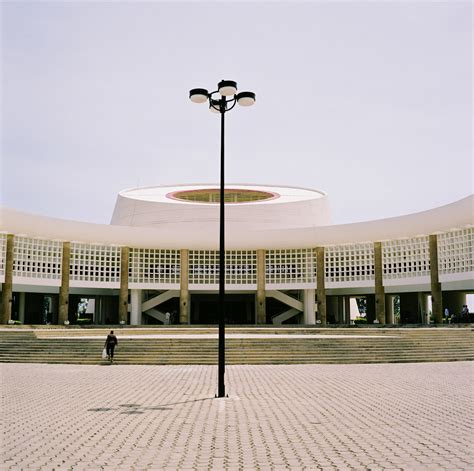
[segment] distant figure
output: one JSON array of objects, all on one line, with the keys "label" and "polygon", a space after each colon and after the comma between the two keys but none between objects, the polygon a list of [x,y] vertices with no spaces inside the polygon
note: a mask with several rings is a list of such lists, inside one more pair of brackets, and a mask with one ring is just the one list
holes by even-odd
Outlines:
[{"label": "distant figure", "polygon": [[461,318],[463,322],[468,322],[469,320],[469,310],[467,305],[463,305],[463,307],[461,313]]},{"label": "distant figure", "polygon": [[449,311],[450,310],[446,307],[444,311],[444,315],[446,319],[448,319],[450,315]]},{"label": "distant figure", "polygon": [[168,312],[166,312],[165,317],[165,324],[168,325],[170,324],[171,314]]},{"label": "distant figure", "polygon": [[117,337],[114,334],[114,333],[113,329],[107,337],[105,342],[105,346],[108,360],[112,363],[113,362],[114,352],[115,347],[118,343]]}]

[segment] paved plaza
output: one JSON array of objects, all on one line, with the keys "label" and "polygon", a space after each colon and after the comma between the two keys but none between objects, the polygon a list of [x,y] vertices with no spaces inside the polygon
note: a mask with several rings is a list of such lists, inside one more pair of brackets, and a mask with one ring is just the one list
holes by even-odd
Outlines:
[{"label": "paved plaza", "polygon": [[272,469],[311,470],[323,469],[430,470],[473,469],[473,380],[474,364],[466,362],[442,363],[353,365],[229,366],[226,370],[226,384],[229,399],[214,399],[217,381],[217,366],[120,366],[118,357],[118,364],[111,366],[0,364],[3,439],[0,469],[5,470],[37,469],[46,470],[174,470],[183,469],[206,470],[268,470]]}]

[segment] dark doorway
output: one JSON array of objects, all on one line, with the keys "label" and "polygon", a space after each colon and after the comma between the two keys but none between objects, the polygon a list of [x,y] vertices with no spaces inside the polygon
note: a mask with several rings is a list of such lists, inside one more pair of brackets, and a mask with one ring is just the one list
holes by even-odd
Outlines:
[{"label": "dark doorway", "polygon": [[57,322],[57,310],[58,296],[53,294],[31,293],[25,293],[25,317],[24,324],[49,324]]},{"label": "dark doorway", "polygon": [[[255,324],[255,294],[226,294],[225,299],[225,320],[226,324]],[[218,315],[219,303],[218,294],[195,294],[193,293],[191,297],[191,324],[218,324]]]}]

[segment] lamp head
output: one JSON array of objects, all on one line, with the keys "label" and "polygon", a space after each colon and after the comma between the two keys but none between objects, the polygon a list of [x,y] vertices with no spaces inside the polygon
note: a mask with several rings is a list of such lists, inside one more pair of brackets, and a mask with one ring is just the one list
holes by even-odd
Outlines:
[{"label": "lamp head", "polygon": [[218,89],[219,93],[223,96],[234,96],[237,92],[237,83],[234,81],[226,80],[222,80],[218,85]]},{"label": "lamp head", "polygon": [[207,90],[202,88],[197,88],[190,90],[189,95],[190,100],[195,103],[203,103],[207,101],[209,95]]},{"label": "lamp head", "polygon": [[237,103],[242,106],[250,106],[254,105],[256,101],[256,97],[255,93],[247,91],[245,91],[237,94],[236,99],[237,99]]}]

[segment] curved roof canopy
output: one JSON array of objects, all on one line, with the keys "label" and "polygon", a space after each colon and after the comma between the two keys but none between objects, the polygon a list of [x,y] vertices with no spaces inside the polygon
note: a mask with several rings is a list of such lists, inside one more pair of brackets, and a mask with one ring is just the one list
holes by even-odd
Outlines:
[{"label": "curved roof canopy", "polygon": [[[321,225],[314,221],[313,213],[294,214],[295,206],[275,203],[279,199],[242,204],[226,205],[226,214],[231,216],[226,224],[226,249],[250,249],[301,248],[327,245],[396,239],[431,234],[474,225],[474,194],[455,202],[430,210],[403,216],[357,223],[337,225]],[[216,250],[218,246],[218,218],[211,212],[208,218],[196,219],[196,208],[207,207],[216,212],[218,205],[187,202],[177,202],[161,215],[161,223],[136,227],[88,223],[47,217],[20,212],[12,209],[0,208],[0,231],[50,239],[121,245],[132,247],[206,249]],[[239,219],[239,212],[233,214],[229,211],[231,207],[250,208],[259,207],[267,209],[256,213],[262,220],[261,225],[254,225]],[[301,204],[311,205],[314,201],[327,201],[323,192],[315,192],[315,200],[300,197]],[[275,220],[269,206],[273,204],[281,220]],[[327,210],[326,203],[317,209]],[[119,214],[113,214],[119,221]],[[128,198],[127,205],[133,200]],[[292,197],[299,198],[297,193]]]}]

